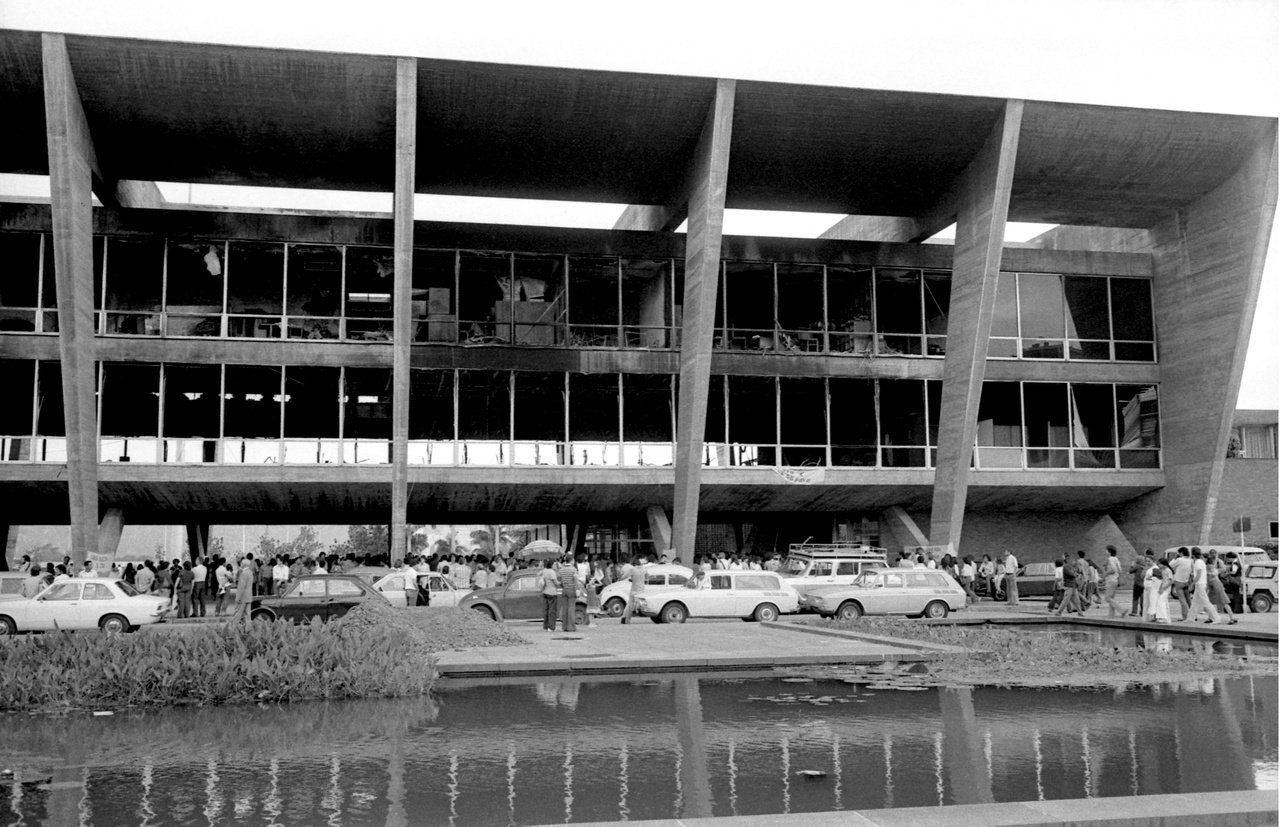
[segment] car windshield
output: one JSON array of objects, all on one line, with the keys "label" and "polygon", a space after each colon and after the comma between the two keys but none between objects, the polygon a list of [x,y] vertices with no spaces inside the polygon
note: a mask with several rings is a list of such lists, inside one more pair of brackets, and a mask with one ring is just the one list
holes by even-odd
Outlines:
[{"label": "car windshield", "polygon": [[790,575],[798,575],[804,572],[810,561],[807,559],[792,557],[788,557],[784,562],[782,567],[783,573]]}]

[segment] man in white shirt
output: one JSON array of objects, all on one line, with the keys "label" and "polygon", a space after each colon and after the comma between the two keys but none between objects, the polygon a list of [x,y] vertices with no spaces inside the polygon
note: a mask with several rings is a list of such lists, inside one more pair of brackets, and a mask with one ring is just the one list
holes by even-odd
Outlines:
[{"label": "man in white shirt", "polygon": [[283,557],[277,558],[275,564],[272,569],[272,576],[274,587],[274,592],[277,596],[282,593],[288,582],[290,575],[290,569]]},{"label": "man in white shirt", "polygon": [[89,560],[86,560],[83,565],[83,569],[76,575],[79,578],[96,578],[97,574],[94,569],[93,562]]},{"label": "man in white shirt", "polygon": [[1185,621],[1195,622],[1201,610],[1209,616],[1205,623],[1220,623],[1220,618],[1216,609],[1210,601],[1207,592],[1207,568],[1201,550],[1195,546],[1191,551],[1192,562],[1191,566],[1192,572],[1190,583],[1192,590],[1192,598]]},{"label": "man in white shirt", "polygon": [[1011,606],[1015,606],[1019,605],[1019,599],[1017,583],[1017,574],[1019,566],[1018,560],[1012,552],[1007,550],[1004,563],[1005,575],[1005,582],[1006,602]]},{"label": "man in white shirt", "polygon": [[193,581],[192,586],[192,616],[206,617],[206,608],[205,599],[208,570],[201,559],[197,557],[192,568]]}]

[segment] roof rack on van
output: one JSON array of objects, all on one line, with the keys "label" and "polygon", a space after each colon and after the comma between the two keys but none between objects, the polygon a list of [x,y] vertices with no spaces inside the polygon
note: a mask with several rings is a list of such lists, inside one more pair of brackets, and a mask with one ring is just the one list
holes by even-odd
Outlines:
[{"label": "roof rack on van", "polygon": [[789,545],[788,554],[798,553],[809,556],[826,554],[844,556],[852,556],[867,555],[882,559],[888,554],[885,549],[864,544],[846,543],[797,543]]}]

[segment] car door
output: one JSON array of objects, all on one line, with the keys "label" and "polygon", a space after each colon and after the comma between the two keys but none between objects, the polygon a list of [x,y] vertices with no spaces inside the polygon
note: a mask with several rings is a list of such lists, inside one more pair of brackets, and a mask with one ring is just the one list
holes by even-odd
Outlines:
[{"label": "car door", "polygon": [[396,574],[380,579],[374,587],[394,608],[406,608],[406,602],[404,588],[404,575]]},{"label": "car door", "polygon": [[522,574],[507,583],[502,595],[500,605],[504,618],[511,619],[534,619],[542,617],[543,601],[541,593],[540,570],[526,574]]},{"label": "car door", "polygon": [[326,619],[332,619],[340,617],[366,600],[369,596],[359,583],[343,578],[337,578],[324,581],[327,588],[326,613]]},{"label": "car door", "polygon": [[444,577],[436,573],[432,573],[429,578],[430,606],[456,607],[463,596],[463,592],[459,591]]},{"label": "car door", "polygon": [[901,614],[906,613],[905,599],[903,590],[905,570],[903,571],[887,571],[874,577],[876,584],[872,590],[871,605],[866,607],[869,613],[882,614]]},{"label": "car door", "polygon": [[739,616],[746,617],[753,614],[758,605],[764,602],[776,602],[767,599],[764,593],[771,579],[762,574],[750,573],[743,573],[736,576],[733,581],[734,607],[734,614]]},{"label": "car door", "polygon": [[324,578],[317,577],[298,580],[279,598],[275,602],[275,611],[278,616],[294,622],[305,622],[316,616],[325,618],[327,595]]},{"label": "car door", "polygon": [[55,583],[28,604],[25,627],[20,621],[18,627],[30,630],[78,629],[86,628],[82,614],[81,601],[83,582],[70,580]]},{"label": "car door", "polygon": [[725,572],[713,572],[707,576],[705,585],[697,591],[688,605],[690,616],[717,617],[737,616],[737,594],[734,588],[733,576]]}]

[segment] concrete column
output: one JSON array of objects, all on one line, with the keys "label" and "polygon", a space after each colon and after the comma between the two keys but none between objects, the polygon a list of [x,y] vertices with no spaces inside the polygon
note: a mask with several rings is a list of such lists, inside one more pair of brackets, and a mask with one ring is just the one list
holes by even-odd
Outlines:
[{"label": "concrete column", "polygon": [[944,729],[944,760],[955,804],[993,804],[992,779],[985,759],[972,698],[972,689],[968,687],[949,687],[938,690]]},{"label": "concrete column", "polygon": [[202,525],[196,524],[186,526],[189,555],[203,557],[208,554],[209,530],[209,525]]},{"label": "concrete column", "polygon": [[[0,525],[0,548],[3,548],[3,553],[0,553],[0,572],[6,572],[10,570],[11,566],[9,561],[12,557],[17,533],[8,525]],[[18,561],[13,559],[13,564],[16,565]]]},{"label": "concrete column", "polygon": [[680,557],[691,560],[697,528],[701,461],[708,396],[716,298],[719,277],[721,241],[736,81],[718,80],[715,98],[695,152],[688,186],[689,202],[680,368],[674,496],[674,549]]},{"label": "concrete column", "polygon": [[673,231],[685,220],[686,212],[684,206],[646,205],[628,205],[615,223],[613,230],[628,230],[656,232],[661,231]]},{"label": "concrete column", "polygon": [[97,548],[98,554],[112,561],[117,553],[125,522],[124,513],[121,508],[108,508],[103,516],[97,532]]},{"label": "concrete column", "polygon": [[63,34],[42,34],[44,88],[51,194],[51,206],[59,329],[59,349],[67,445],[67,483],[70,518],[70,557],[78,570],[89,552],[97,551],[98,503],[93,306],[92,189],[97,160],[68,57]]},{"label": "concrete column", "polygon": [[646,512],[647,519],[656,552],[660,562],[671,562],[672,529],[664,508],[660,505],[650,505]]},{"label": "concrete column", "polygon": [[682,818],[712,818],[713,809],[705,731],[701,707],[700,689],[697,677],[690,676],[675,679],[675,703],[682,757],[680,768],[681,789],[683,793],[683,807],[678,816]]},{"label": "concrete column", "polygon": [[397,60],[395,189],[394,194],[393,398],[392,403],[392,502],[390,532],[392,560],[403,559],[407,551],[407,530],[408,466],[407,451],[410,386],[410,352],[414,333],[411,309],[417,109],[417,61],[411,57]]},{"label": "concrete column", "polygon": [[1235,174],[1222,185],[1149,230],[1154,256],[1154,305],[1160,375],[1159,398],[1162,457],[1167,486],[1144,497],[1119,516],[1120,525],[1138,545],[1158,548],[1209,541],[1229,437],[1277,203],[1277,139],[1274,125]]},{"label": "concrete column", "polygon": [[883,511],[881,517],[882,526],[887,526],[894,539],[903,547],[916,546],[924,547],[929,545],[928,539],[919,528],[913,518],[900,506],[891,506]]},{"label": "concrete column", "polygon": [[984,375],[1006,221],[1024,102],[1010,99],[976,158],[957,181],[953,189],[957,225],[938,440],[938,452],[931,517],[931,545],[959,547],[976,426],[976,419]]}]

